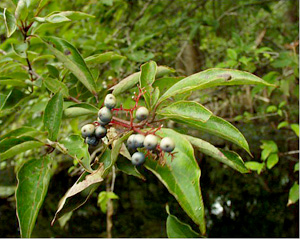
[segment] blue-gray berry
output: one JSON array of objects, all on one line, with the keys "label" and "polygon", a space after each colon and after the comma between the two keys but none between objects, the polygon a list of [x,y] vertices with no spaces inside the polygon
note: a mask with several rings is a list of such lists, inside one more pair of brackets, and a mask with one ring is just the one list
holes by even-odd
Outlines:
[{"label": "blue-gray berry", "polygon": [[90,145],[93,146],[97,146],[99,142],[99,140],[94,136],[89,136],[91,137],[86,137],[85,142]]},{"label": "blue-gray berry", "polygon": [[108,130],[104,127],[100,125],[101,126],[98,126],[95,130],[95,136],[98,138],[102,138],[106,135],[107,131]]},{"label": "blue-gray berry", "polygon": [[108,124],[110,122],[102,122],[98,116],[97,120],[100,125],[104,126]]},{"label": "blue-gray berry", "polygon": [[175,147],[175,143],[174,142],[171,138],[167,137],[166,137],[162,139],[160,143],[160,146],[163,151],[167,152],[171,152],[173,151]]},{"label": "blue-gray berry", "polygon": [[94,135],[95,127],[93,124],[86,124],[88,125],[84,125],[81,129],[81,131],[82,137],[86,138],[87,137],[92,136]]},{"label": "blue-gray berry", "polygon": [[104,102],[104,104],[107,108],[112,109],[116,106],[116,99],[114,95],[113,94],[110,94],[106,95]]},{"label": "blue-gray berry", "polygon": [[110,122],[112,118],[112,114],[109,108],[105,107],[104,107],[100,109],[98,113],[98,116],[101,122],[105,123],[109,123]]},{"label": "blue-gray berry", "polygon": [[135,152],[132,156],[132,164],[136,166],[143,164],[145,161],[145,155],[141,152]]}]

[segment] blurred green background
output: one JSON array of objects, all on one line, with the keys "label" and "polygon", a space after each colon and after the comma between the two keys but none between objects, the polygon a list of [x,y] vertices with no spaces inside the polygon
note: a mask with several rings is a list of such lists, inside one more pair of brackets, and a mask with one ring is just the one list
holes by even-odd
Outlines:
[{"label": "blurred green background", "polygon": [[[205,207],[208,237],[299,237],[299,202],[287,206],[290,188],[298,181],[299,171],[293,171],[299,156],[299,144],[297,132],[292,126],[299,123],[298,99],[299,95],[298,60],[299,26],[299,2],[294,0],[145,0],[51,0],[39,15],[45,16],[53,11],[82,11],[95,16],[94,18],[75,21],[65,24],[55,24],[37,29],[36,33],[42,35],[53,35],[66,39],[76,46],[84,57],[107,51],[113,51],[128,58],[99,65],[93,69],[93,74],[97,75],[97,83],[105,89],[133,72],[138,71],[141,64],[150,60],[156,61],[158,65],[165,65],[175,68],[179,75],[188,75],[213,67],[223,67],[248,71],[278,86],[275,90],[257,86],[220,87],[215,89],[193,94],[191,98],[202,103],[217,115],[230,121],[244,134],[249,143],[253,158],[240,149],[229,143],[214,137],[171,122],[168,127],[203,138],[219,147],[225,147],[237,151],[245,161],[255,161],[259,163],[252,173],[243,175],[199,153],[197,157],[202,173],[200,181]],[[118,172],[116,180],[115,191],[120,199],[114,200],[113,237],[166,237],[165,223],[167,216],[164,206],[168,203],[173,214],[196,229],[195,225],[155,176],[142,168],[142,174],[146,177],[146,181]],[[50,183],[49,190],[37,220],[37,224],[33,232],[33,237],[106,237],[106,215],[102,213],[97,205],[97,194],[106,187],[102,185],[87,203],[73,213],[68,221],[57,223],[51,228],[50,223],[55,213],[58,201],[76,180],[78,176],[70,176],[68,170],[74,163],[69,160],[61,160],[58,165],[58,169]],[[18,225],[15,210],[14,187],[16,183],[15,173],[18,163],[12,160],[0,164],[0,237],[19,237]],[[267,167],[261,157],[262,150],[274,143],[277,144],[279,161],[271,168]],[[4,25],[1,16],[0,33],[0,49],[7,51],[20,36],[15,34],[11,40],[7,40]],[[12,7],[10,0],[1,0],[0,7]],[[45,70],[42,64],[37,63],[35,69],[41,75]],[[2,130],[5,125],[2,118],[0,125]],[[33,112],[27,114],[34,119]],[[39,51],[38,45],[35,50]]]}]

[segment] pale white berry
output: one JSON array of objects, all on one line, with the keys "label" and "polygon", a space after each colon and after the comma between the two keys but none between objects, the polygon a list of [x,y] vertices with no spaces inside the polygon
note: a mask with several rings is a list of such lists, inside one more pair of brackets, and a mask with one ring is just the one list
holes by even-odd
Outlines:
[{"label": "pale white berry", "polygon": [[158,143],[158,138],[154,135],[150,134],[146,136],[144,140],[144,147],[150,150],[155,149]]},{"label": "pale white berry", "polygon": [[145,107],[141,107],[137,109],[136,114],[136,118],[140,121],[145,120],[149,115],[149,110]]},{"label": "pale white berry", "polygon": [[170,138],[168,137],[166,137],[162,139],[160,143],[160,146],[162,150],[166,152],[170,152],[174,150],[175,146],[175,145],[174,141]]},{"label": "pale white berry", "polygon": [[134,147],[137,148],[143,147],[143,143],[144,143],[145,136],[140,134],[136,134],[133,139]]},{"label": "pale white berry", "polygon": [[82,137],[87,138],[85,137],[89,137],[93,135],[95,130],[95,126],[92,124],[86,124],[88,125],[84,125],[81,129],[81,131]]},{"label": "pale white berry", "polygon": [[112,109],[116,106],[116,99],[114,95],[113,94],[110,94],[106,95],[104,102],[104,104],[107,108]]}]

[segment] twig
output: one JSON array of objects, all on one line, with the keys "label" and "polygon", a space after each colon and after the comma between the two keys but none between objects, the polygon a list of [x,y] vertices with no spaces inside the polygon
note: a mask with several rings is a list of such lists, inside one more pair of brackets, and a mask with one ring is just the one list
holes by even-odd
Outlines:
[{"label": "twig", "polygon": [[70,96],[69,95],[68,99],[76,103],[82,103],[82,102],[74,97]]},{"label": "twig", "polygon": [[[22,65],[21,66],[22,68],[27,71],[30,71],[31,74],[37,78],[35,79],[38,79],[42,77],[33,70],[32,69],[30,70],[28,66]],[[5,50],[0,49],[0,53],[4,55],[7,55],[7,52],[3,51]],[[19,63],[20,63],[19,61],[15,60],[13,61]]]},{"label": "twig", "polygon": [[294,150],[290,151],[282,153],[284,155],[290,155],[295,154],[299,154],[299,150]]},{"label": "twig", "polygon": [[[108,197],[107,203],[106,220],[107,224],[106,226],[107,238],[112,238],[112,228],[113,224],[112,220],[113,210],[113,204],[111,199],[109,198]],[[110,174],[108,178],[106,180],[106,192],[110,192],[111,190],[110,180],[111,174]]]},{"label": "twig", "polygon": [[218,21],[222,20],[224,17],[228,15],[234,11],[239,10],[239,9],[247,6],[251,6],[258,5],[270,2],[276,1],[278,0],[267,0],[263,1],[258,1],[256,2],[248,3],[231,8],[223,13],[224,14],[221,14],[217,20]]}]

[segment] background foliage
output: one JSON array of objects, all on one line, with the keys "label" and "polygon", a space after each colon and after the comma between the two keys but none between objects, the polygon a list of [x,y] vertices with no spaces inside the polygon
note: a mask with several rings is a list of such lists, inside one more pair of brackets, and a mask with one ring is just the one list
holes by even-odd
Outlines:
[{"label": "background foliage", "polygon": [[[298,173],[296,164],[299,156],[299,120],[298,99],[299,95],[298,50],[298,1],[291,0],[233,1],[203,0],[191,1],[172,0],[160,1],[122,0],[82,1],[53,0],[48,2],[39,15],[44,18],[53,11],[80,11],[94,16],[78,16],[66,22],[58,23],[51,19],[35,28],[35,33],[41,36],[55,36],[65,39],[75,46],[84,57],[107,52],[107,58],[86,59],[88,65],[93,67],[91,73],[96,80],[96,84],[104,96],[107,89],[131,73],[138,71],[142,63],[154,59],[158,65],[165,65],[175,68],[178,75],[188,75],[213,67],[224,67],[249,71],[269,82],[278,85],[277,89],[258,86],[221,87],[193,93],[190,98],[203,104],[215,114],[233,123],[246,136],[253,158],[241,149],[220,139],[173,122],[167,126],[209,141],[217,146],[238,151],[253,173],[243,175],[218,162],[209,159],[201,153],[197,153],[197,160],[201,169],[201,184],[207,224],[207,236],[212,237],[297,237],[299,233]],[[95,99],[89,91],[70,74],[61,73],[62,64],[56,61],[52,53],[39,39],[31,38],[29,49],[23,42],[21,31],[17,31],[8,39],[5,25],[0,23],[0,126],[1,138],[8,132],[21,126],[30,126],[42,131],[43,113],[48,101],[50,91],[55,92],[55,86],[50,85],[55,77],[64,81],[68,87],[61,92],[64,96],[75,95],[79,101],[95,104]],[[168,203],[171,213],[187,223],[194,225],[175,200],[154,176],[142,168],[141,173],[146,177],[146,184],[137,178],[118,173],[114,190],[120,199],[113,200],[115,208],[113,233],[114,237],[166,237],[165,221],[168,216],[164,205]],[[50,223],[56,211],[58,200],[76,180],[78,176],[70,177],[77,164],[60,153],[56,158],[56,170],[51,180],[45,201],[38,216],[37,223],[32,235],[36,237],[91,237],[106,236],[106,216],[97,204],[97,194],[106,188],[104,184],[94,193],[88,203],[51,227]],[[0,236],[5,237],[19,237],[14,193],[19,167],[30,158],[39,157],[34,152],[27,151],[10,160],[0,162]],[[62,139],[73,133],[78,134],[81,126],[91,120],[86,117],[76,117],[62,121],[58,138]],[[38,77],[43,78],[44,89],[30,93],[30,77]],[[0,2],[0,7],[12,11],[14,1],[6,0]],[[28,74],[26,58],[30,60],[35,73]],[[129,105],[130,93],[119,100]],[[37,85],[43,82],[36,80]]]}]

